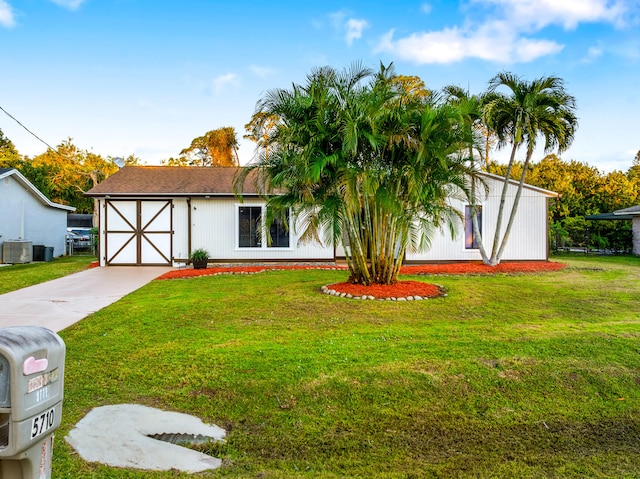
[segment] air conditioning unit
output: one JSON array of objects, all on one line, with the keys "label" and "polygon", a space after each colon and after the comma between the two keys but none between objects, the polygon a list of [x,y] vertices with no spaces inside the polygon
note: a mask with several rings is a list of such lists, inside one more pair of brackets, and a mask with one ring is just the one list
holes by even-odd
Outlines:
[{"label": "air conditioning unit", "polygon": [[32,262],[32,241],[22,240],[10,240],[3,243],[2,253],[3,263],[14,264],[28,263]]}]

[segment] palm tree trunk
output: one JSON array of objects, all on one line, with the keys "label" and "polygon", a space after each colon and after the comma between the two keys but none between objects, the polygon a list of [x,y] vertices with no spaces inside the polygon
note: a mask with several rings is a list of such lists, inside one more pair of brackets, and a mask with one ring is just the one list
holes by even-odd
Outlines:
[{"label": "palm tree trunk", "polygon": [[534,150],[528,149],[520,180],[518,185],[518,189],[516,194],[509,218],[509,219],[497,256],[498,262],[502,256],[504,249],[506,246],[515,217],[522,191],[527,169],[528,168],[528,164],[533,153]]},{"label": "palm tree trunk", "polygon": [[510,180],[510,175],[515,159],[516,152],[519,145],[519,142],[514,142],[503,185],[497,219],[492,248],[492,253],[488,263],[488,265],[493,266],[499,264],[500,260],[498,253],[500,242],[500,236],[504,214],[507,192]]},{"label": "palm tree trunk", "polygon": [[[473,176],[471,179],[471,201],[470,201],[472,224],[474,238],[478,245],[478,248],[484,264],[488,264],[489,260],[483,241],[482,235],[479,228],[477,215],[478,213],[477,204],[476,181]],[[469,152],[469,153],[472,164],[475,170],[472,147]]]}]

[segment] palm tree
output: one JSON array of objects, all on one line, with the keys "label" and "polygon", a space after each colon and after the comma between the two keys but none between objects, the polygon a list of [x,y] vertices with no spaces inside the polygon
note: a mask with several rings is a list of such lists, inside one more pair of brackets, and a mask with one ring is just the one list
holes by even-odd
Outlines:
[{"label": "palm tree", "polygon": [[258,170],[259,186],[267,196],[267,223],[287,209],[301,220],[302,240],[344,242],[351,281],[367,285],[374,283],[390,284],[395,282],[407,248],[420,249],[427,245],[435,229],[446,222],[452,227],[456,212],[445,201],[456,193],[466,193],[466,175],[471,172],[464,157],[458,154],[465,141],[459,111],[449,105],[439,104],[433,95],[413,95],[404,82],[398,82],[392,67],[381,66],[376,73],[356,63],[350,69],[340,72],[328,67],[313,70],[305,85],[294,84],[291,90],[272,90],[258,103],[257,112],[279,119],[264,137],[259,158],[237,179],[239,188],[251,171]]},{"label": "palm tree", "polygon": [[[559,152],[566,150],[572,143],[577,126],[577,118],[575,114],[575,99],[565,91],[563,79],[554,76],[544,77],[528,82],[508,72],[503,72],[495,76],[489,83],[489,91],[493,96],[484,107],[485,122],[498,135],[498,148],[511,144],[511,153],[504,180],[491,254],[486,264],[495,265],[499,263],[506,245],[517,210],[527,170],[539,137],[544,138],[544,152],[549,153],[557,148]],[[505,208],[507,191],[516,153],[520,146],[525,146],[526,152],[523,170],[504,234],[500,238]],[[508,95],[497,92],[499,87],[506,87],[510,91]]]},{"label": "palm tree", "polygon": [[[455,85],[448,85],[443,88],[448,103],[457,107],[462,117],[463,123],[469,142],[466,146],[467,156],[474,172],[478,166],[475,161],[476,156],[480,158],[487,157],[487,152],[483,150],[483,146],[488,149],[489,138],[491,134],[483,121],[483,109],[485,104],[493,99],[493,95],[486,93],[479,95],[471,95],[467,90]],[[485,194],[488,193],[486,185],[476,178],[472,178],[470,182],[470,195],[469,199],[474,237],[474,241],[477,245],[484,262],[488,262],[488,257],[485,250],[478,222],[478,216],[479,208],[477,204],[478,199],[477,186],[484,186]]]}]

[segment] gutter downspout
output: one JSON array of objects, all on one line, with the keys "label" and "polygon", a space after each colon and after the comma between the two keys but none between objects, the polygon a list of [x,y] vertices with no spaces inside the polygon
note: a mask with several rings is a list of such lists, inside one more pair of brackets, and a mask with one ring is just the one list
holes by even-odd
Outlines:
[{"label": "gutter downspout", "polygon": [[187,265],[191,254],[192,248],[192,207],[191,202],[192,198],[190,196],[188,199],[187,197],[188,215],[188,240],[187,263]]},{"label": "gutter downspout", "polygon": [[23,240],[25,236],[24,230],[25,228],[25,203],[24,199],[21,199],[20,220],[20,232],[19,239]]}]

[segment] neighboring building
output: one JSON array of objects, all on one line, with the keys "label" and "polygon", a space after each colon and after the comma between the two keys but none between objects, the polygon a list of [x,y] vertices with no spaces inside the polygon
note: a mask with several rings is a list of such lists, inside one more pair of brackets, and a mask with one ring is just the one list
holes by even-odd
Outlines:
[{"label": "neighboring building", "polygon": [[632,207],[615,211],[613,215],[620,216],[625,215],[631,217],[632,223],[633,251],[633,255],[640,255],[640,205]]},{"label": "neighboring building", "polygon": [[93,228],[93,214],[75,214],[71,213],[67,215],[67,228],[78,228],[87,230]]},{"label": "neighboring building", "polygon": [[585,216],[585,219],[592,220],[632,220],[632,251],[634,255],[640,255],[640,205],[631,207],[615,211],[612,213],[607,213]]},{"label": "neighboring building", "polygon": [[[332,261],[344,254],[340,245],[298,244],[299,236],[292,217],[289,229],[276,222],[271,228],[272,243],[268,246],[263,239],[261,219],[266,203],[256,192],[250,179],[245,182],[242,201],[233,194],[233,182],[239,168],[221,167],[142,167],[126,166],[89,191],[86,195],[97,199],[99,207],[100,265],[174,265],[186,262],[191,251],[198,248],[207,249],[213,262],[288,261]],[[555,193],[525,184],[516,220],[503,259],[508,260],[544,260],[548,258],[547,239],[547,202]],[[474,246],[472,232],[461,223],[456,239],[444,233],[438,234],[428,251],[407,254],[406,262],[480,261],[480,254]],[[482,201],[482,230],[484,234],[495,226],[502,180],[495,175],[483,175],[489,189],[489,195]],[[518,183],[512,182],[509,187],[507,202],[513,201]],[[465,204],[455,201],[454,206],[464,213]]]},{"label": "neighboring building", "polygon": [[4,251],[8,251],[12,245],[39,245],[53,248],[53,257],[65,254],[65,238],[67,223],[67,214],[76,208],[52,202],[46,197],[16,169],[10,169],[0,168],[0,241],[3,253],[0,258],[1,262],[17,262],[5,257]]}]

